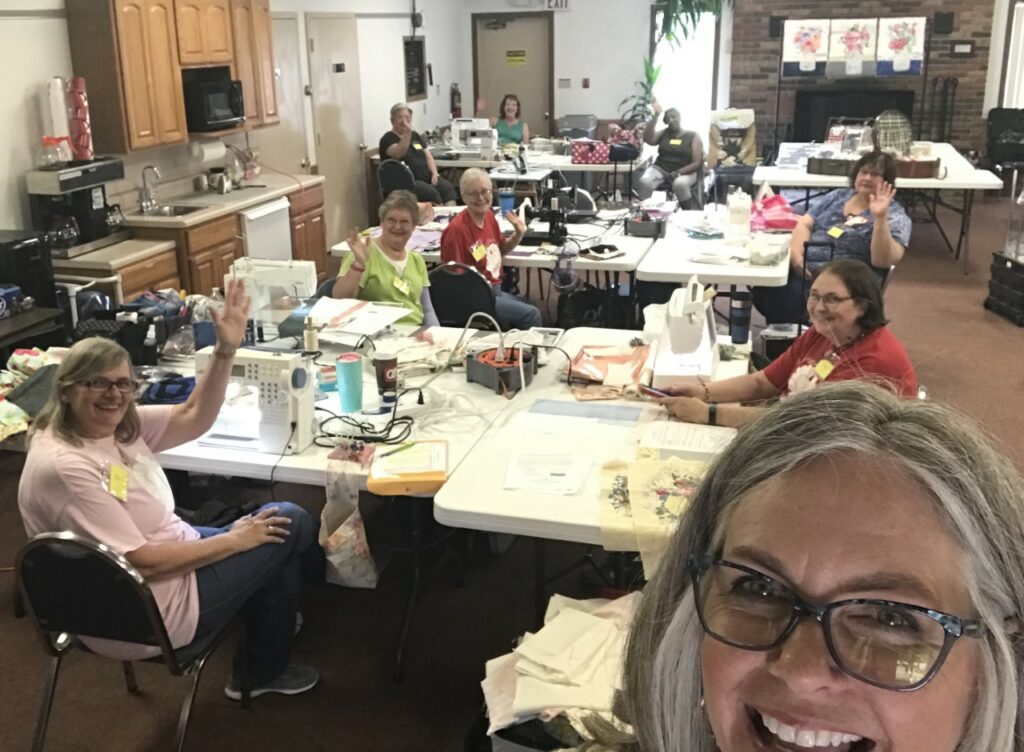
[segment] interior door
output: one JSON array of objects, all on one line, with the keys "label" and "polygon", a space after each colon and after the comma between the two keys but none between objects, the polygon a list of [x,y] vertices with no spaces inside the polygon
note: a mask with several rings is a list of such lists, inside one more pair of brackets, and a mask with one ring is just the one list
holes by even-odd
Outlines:
[{"label": "interior door", "polygon": [[361,226],[367,212],[361,143],[362,121],[356,18],[351,15],[306,14],[307,45],[312,93],[314,139],[318,172],[325,177],[325,220],[327,242],[329,246],[341,241],[353,227]]},{"label": "interior door", "polygon": [[275,86],[276,108],[280,118],[278,125],[253,131],[250,135],[260,152],[260,160],[269,167],[291,174],[308,172],[309,162],[307,147],[302,78],[300,69],[301,47],[298,18],[295,14],[274,14],[272,23],[274,58],[274,68],[271,74]]},{"label": "interior door", "polygon": [[531,136],[549,136],[552,101],[552,63],[551,56],[553,33],[552,13],[530,14],[474,14],[474,24],[475,96],[485,100],[487,117],[497,117],[502,98],[507,94],[516,94],[520,100],[523,119],[528,123]]}]

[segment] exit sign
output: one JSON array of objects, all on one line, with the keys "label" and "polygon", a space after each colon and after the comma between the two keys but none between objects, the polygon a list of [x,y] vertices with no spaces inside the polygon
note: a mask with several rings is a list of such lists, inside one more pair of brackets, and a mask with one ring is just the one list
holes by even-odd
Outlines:
[{"label": "exit sign", "polygon": [[546,0],[546,6],[547,10],[556,11],[569,11],[569,0]]}]

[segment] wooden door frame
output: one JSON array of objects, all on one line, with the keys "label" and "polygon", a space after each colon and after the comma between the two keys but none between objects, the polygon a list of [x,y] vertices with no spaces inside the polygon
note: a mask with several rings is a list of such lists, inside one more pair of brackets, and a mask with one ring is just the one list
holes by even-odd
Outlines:
[{"label": "wooden door frame", "polygon": [[1008,69],[1016,10],[1019,0],[1009,0],[1008,5],[1008,16],[1006,26],[1003,49],[1002,68],[1000,78],[999,89],[996,107],[1005,107],[1005,88],[1007,81]]},{"label": "wooden door frame", "polygon": [[477,19],[503,17],[515,19],[533,17],[543,17],[547,20],[548,40],[548,47],[551,79],[549,91],[548,118],[548,132],[552,137],[556,132],[556,116],[554,104],[555,92],[557,81],[555,69],[554,48],[554,11],[527,11],[525,12],[484,12],[471,14],[472,48],[473,78],[473,117],[476,117],[475,106],[479,96],[477,37]]}]

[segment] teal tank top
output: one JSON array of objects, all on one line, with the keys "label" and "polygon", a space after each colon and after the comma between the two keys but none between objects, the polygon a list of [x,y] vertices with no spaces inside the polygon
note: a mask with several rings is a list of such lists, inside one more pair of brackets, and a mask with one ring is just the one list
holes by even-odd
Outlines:
[{"label": "teal tank top", "polygon": [[499,145],[512,144],[518,144],[522,143],[523,129],[523,121],[518,121],[513,125],[508,125],[504,119],[498,119],[496,128],[499,140]]}]

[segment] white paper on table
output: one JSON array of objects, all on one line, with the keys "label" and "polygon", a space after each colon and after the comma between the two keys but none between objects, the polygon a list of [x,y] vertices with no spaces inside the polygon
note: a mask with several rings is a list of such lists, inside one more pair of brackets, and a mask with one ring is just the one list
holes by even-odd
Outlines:
[{"label": "white paper on table", "polygon": [[586,479],[592,463],[589,458],[578,452],[547,453],[513,452],[508,459],[504,488],[556,495],[575,495],[579,493]]},{"label": "white paper on table", "polygon": [[447,472],[447,445],[443,442],[420,442],[400,451],[395,451],[400,445],[386,448],[382,447],[375,453],[370,470],[370,477],[377,479],[407,474],[415,474],[437,472]]},{"label": "white paper on table", "polygon": [[736,429],[718,426],[710,426],[664,420],[649,423],[641,437],[640,446],[657,449],[666,455],[692,459],[705,459],[713,457],[723,451],[737,434]]},{"label": "white paper on table", "polygon": [[410,313],[408,309],[400,306],[386,305],[351,299],[337,299],[322,297],[314,305],[309,314],[317,326],[324,326],[326,330],[335,330],[353,334],[371,336]]}]

